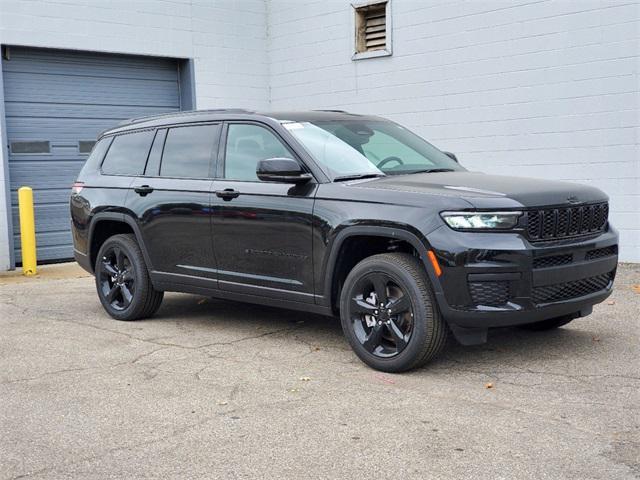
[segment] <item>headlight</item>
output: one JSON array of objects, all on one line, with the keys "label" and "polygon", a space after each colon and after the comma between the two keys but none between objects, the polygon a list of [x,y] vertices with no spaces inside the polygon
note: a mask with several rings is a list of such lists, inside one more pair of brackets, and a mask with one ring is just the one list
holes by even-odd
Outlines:
[{"label": "headlight", "polygon": [[523,213],[519,211],[513,211],[511,212],[442,212],[441,216],[448,226],[456,230],[479,229],[495,229],[497,230],[510,229],[516,226],[519,218]]}]

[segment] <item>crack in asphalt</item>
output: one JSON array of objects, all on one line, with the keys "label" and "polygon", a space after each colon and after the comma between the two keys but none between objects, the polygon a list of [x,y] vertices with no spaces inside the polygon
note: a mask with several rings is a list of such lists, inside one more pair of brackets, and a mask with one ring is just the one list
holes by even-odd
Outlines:
[{"label": "crack in asphalt", "polygon": [[[139,338],[132,334],[67,319],[51,318],[55,321],[68,323],[91,328],[123,336],[135,341],[155,345],[161,347],[151,351],[140,354],[132,360],[102,366],[88,367],[69,368],[48,372],[32,377],[14,379],[0,382],[0,385],[12,384],[37,380],[49,376],[73,372],[90,371],[98,371],[136,363],[142,359],[159,351],[171,348],[175,348],[193,351],[202,351],[210,358],[224,358],[223,356],[217,355],[204,351],[204,349],[215,346],[224,346],[233,345],[251,340],[288,332],[295,330],[298,327],[294,326],[265,332],[259,334],[246,336],[233,340],[222,342],[219,341],[197,346],[189,346],[180,344],[165,342],[159,342],[155,340]],[[195,374],[199,380],[199,373],[206,368],[206,366]]]},{"label": "crack in asphalt", "polygon": [[91,367],[87,367],[69,368],[46,372],[36,376],[9,380],[0,382],[0,385],[5,385],[26,382],[40,379],[49,376],[53,376],[66,373],[89,371],[95,371],[106,370],[124,365],[135,364],[140,360],[157,352],[165,349],[168,347],[160,347],[162,348],[155,349],[149,352],[146,352],[135,357],[131,360],[101,366]]}]

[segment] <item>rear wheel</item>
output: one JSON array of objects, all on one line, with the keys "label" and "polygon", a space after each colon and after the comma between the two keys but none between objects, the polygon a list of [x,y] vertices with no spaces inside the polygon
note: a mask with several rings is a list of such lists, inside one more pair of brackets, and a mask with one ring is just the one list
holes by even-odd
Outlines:
[{"label": "rear wheel", "polygon": [[537,322],[528,324],[521,325],[519,328],[532,331],[542,331],[549,330],[561,327],[571,322],[575,317],[571,315],[567,315]]},{"label": "rear wheel", "polygon": [[373,368],[388,372],[401,372],[422,366],[437,355],[443,349],[447,335],[447,330],[434,301],[426,273],[418,260],[409,254],[393,253],[376,255],[365,259],[356,265],[347,277],[341,295],[340,310],[343,330],[351,346],[360,359]]},{"label": "rear wheel", "polygon": [[98,253],[94,271],[97,291],[100,301],[109,315],[118,320],[135,320],[152,316],[159,308],[163,298],[163,292],[155,290],[151,283],[142,253],[134,235],[128,234],[120,234],[108,238],[101,247]]}]

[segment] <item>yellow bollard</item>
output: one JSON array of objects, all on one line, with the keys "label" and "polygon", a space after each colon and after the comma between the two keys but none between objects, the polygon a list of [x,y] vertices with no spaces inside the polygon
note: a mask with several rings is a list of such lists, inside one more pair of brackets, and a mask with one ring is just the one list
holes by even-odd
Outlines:
[{"label": "yellow bollard", "polygon": [[37,262],[36,253],[35,223],[33,201],[33,190],[29,187],[23,186],[18,189],[19,212],[20,222],[21,245],[22,255],[22,263],[23,275],[28,276],[35,275]]}]

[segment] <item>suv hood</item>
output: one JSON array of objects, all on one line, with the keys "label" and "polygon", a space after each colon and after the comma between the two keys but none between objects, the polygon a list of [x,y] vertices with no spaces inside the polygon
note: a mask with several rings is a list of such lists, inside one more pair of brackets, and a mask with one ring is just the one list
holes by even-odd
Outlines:
[{"label": "suv hood", "polygon": [[608,196],[598,189],[590,186],[558,181],[486,174],[475,172],[458,171],[454,172],[440,172],[391,176],[350,184],[358,187],[462,198],[477,208],[512,208],[589,203],[607,201]]}]

